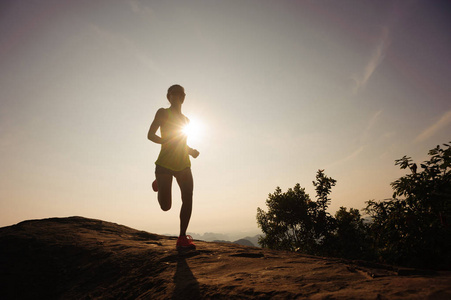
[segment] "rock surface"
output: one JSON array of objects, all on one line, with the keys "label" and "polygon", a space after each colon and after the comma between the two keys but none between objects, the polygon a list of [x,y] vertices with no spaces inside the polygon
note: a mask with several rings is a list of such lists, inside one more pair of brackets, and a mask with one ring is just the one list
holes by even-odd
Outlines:
[{"label": "rock surface", "polygon": [[404,269],[356,261],[308,256],[294,253],[228,244],[196,241],[197,250],[180,253],[175,250],[176,239],[136,230],[112,223],[78,217],[26,221],[0,230],[0,299],[211,299],[435,299],[451,299],[451,272],[438,272]]}]

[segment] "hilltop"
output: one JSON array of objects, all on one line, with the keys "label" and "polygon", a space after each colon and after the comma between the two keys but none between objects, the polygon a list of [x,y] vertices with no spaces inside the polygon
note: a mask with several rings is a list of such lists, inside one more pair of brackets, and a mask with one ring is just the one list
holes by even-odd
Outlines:
[{"label": "hilltop", "polygon": [[378,265],[365,262],[309,256],[289,252],[277,251],[231,244],[197,241],[198,250],[180,253],[175,250],[176,238],[158,235],[103,221],[76,217],[25,221],[13,226],[0,228],[0,299],[103,299],[107,298],[116,299],[267,299],[271,298],[288,299],[408,299],[414,297],[429,299],[451,299],[451,272],[438,272],[410,269],[400,269],[392,266]]}]

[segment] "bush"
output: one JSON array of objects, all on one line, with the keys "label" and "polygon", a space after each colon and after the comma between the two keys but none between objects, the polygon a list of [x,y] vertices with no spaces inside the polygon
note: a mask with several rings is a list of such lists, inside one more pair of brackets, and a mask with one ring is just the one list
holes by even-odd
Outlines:
[{"label": "bush", "polygon": [[409,173],[390,184],[394,191],[393,198],[382,201],[369,200],[364,210],[372,220],[366,225],[357,209],[341,207],[333,218],[326,210],[330,203],[329,194],[337,181],[324,175],[324,170],[318,170],[314,183],[317,201],[312,201],[298,183],[284,194],[278,186],[266,201],[268,213],[257,207],[257,223],[265,235],[259,239],[260,245],[268,248],[295,251],[315,255],[331,256],[355,259],[375,260],[386,263],[412,267],[443,269],[451,269],[451,231],[448,223],[451,217],[451,148],[447,143],[429,151],[430,159],[420,165],[420,172],[410,157],[405,156],[394,163],[402,169],[410,169]]},{"label": "bush", "polygon": [[451,214],[450,206],[451,202],[451,147],[445,143],[443,148],[439,146],[429,151],[430,159],[421,164],[422,171],[417,172],[417,166],[410,158],[405,156],[394,163],[402,169],[410,168],[410,173],[391,183],[394,190],[393,198],[383,201],[368,201],[365,210],[372,218],[371,230],[374,248],[380,260],[387,263],[426,268],[451,268],[450,241],[451,234],[448,222]]},{"label": "bush", "polygon": [[257,207],[257,223],[265,235],[259,239],[259,244],[263,247],[293,251],[297,251],[310,254],[318,254],[324,252],[324,246],[334,225],[333,219],[326,210],[330,201],[328,196],[332,187],[337,181],[324,175],[324,170],[318,170],[315,183],[317,194],[317,201],[312,201],[310,197],[300,185],[299,183],[293,188],[284,193],[277,187],[274,193],[270,194],[266,202],[268,209],[268,213]]},{"label": "bush", "polygon": [[348,211],[346,207],[340,207],[340,209],[336,212],[335,217],[336,230],[334,232],[330,241],[329,252],[330,256],[340,257],[352,259],[356,259],[373,260],[374,258],[373,252],[371,248],[371,243],[368,232],[369,226],[365,224],[363,219],[360,214],[359,210],[352,208]]}]

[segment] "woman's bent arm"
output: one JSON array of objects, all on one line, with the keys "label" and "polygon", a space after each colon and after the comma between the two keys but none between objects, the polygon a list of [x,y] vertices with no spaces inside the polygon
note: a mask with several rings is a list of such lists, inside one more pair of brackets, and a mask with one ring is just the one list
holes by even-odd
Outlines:
[{"label": "woman's bent arm", "polygon": [[149,140],[158,144],[163,144],[163,139],[160,137],[156,135],[156,133],[159,127],[161,126],[165,111],[162,107],[161,109],[158,110],[152,123],[149,129],[148,136],[147,136]]}]

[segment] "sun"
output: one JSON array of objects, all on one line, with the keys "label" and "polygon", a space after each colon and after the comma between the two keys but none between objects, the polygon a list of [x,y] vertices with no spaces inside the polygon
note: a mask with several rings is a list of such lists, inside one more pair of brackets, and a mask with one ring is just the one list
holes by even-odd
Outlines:
[{"label": "sun", "polygon": [[204,126],[202,122],[195,118],[190,118],[190,123],[185,126],[182,130],[183,134],[185,134],[188,138],[189,142],[197,143],[201,141],[205,131]]}]

